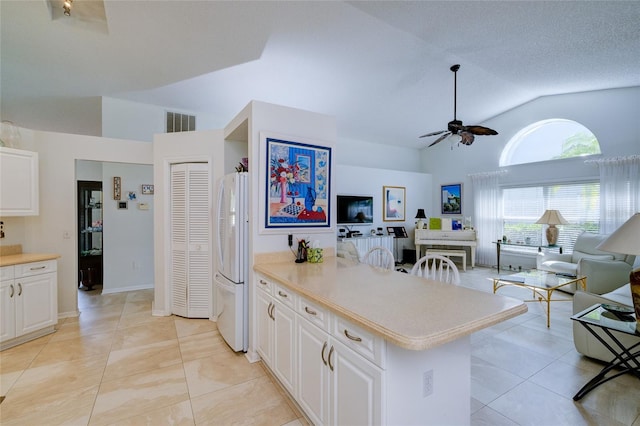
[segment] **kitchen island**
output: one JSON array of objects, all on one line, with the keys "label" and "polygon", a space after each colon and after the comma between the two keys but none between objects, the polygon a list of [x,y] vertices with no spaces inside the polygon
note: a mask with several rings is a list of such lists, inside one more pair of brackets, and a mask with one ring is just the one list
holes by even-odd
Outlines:
[{"label": "kitchen island", "polygon": [[470,420],[470,334],[526,312],[527,306],[521,301],[459,286],[444,284],[398,272],[383,270],[340,258],[330,257],[320,264],[285,262],[255,264],[255,277],[257,350],[265,363],[315,424],[468,424]]}]

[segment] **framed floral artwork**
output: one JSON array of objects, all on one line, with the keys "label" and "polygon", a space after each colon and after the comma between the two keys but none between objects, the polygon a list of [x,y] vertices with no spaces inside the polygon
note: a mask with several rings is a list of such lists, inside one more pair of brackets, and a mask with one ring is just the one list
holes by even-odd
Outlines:
[{"label": "framed floral artwork", "polygon": [[462,184],[460,183],[455,184],[441,185],[441,213],[446,214],[461,215],[462,211]]},{"label": "framed floral artwork", "polygon": [[387,222],[394,221],[405,221],[405,195],[406,189],[405,187],[387,186],[383,186],[383,221]]},{"label": "framed floral artwork", "polygon": [[330,184],[331,148],[298,141],[287,140],[279,138],[263,136],[266,149],[266,186],[265,191],[266,203],[264,225],[264,229],[291,228],[325,228],[330,227]]}]

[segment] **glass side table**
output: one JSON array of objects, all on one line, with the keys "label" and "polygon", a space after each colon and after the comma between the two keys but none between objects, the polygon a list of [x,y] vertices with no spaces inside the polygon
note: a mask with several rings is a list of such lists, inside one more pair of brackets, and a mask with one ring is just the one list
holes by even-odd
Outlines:
[{"label": "glass side table", "polygon": [[497,258],[497,270],[500,271],[500,260],[501,250],[502,246],[511,247],[518,247],[537,248],[539,253],[544,249],[557,249],[560,254],[563,254],[563,250],[562,246],[556,245],[542,245],[511,243],[503,242],[502,240],[498,240],[493,243],[496,244]]},{"label": "glass side table", "polygon": [[[579,390],[573,398],[576,402],[599,385],[624,374],[632,374],[640,380],[640,338],[637,343],[625,346],[614,332],[640,337],[640,325],[633,314],[625,315],[607,310],[600,304],[596,304],[571,317],[571,319],[578,322],[583,326],[614,355],[613,359],[593,378]],[[608,342],[596,330],[600,330],[612,340]],[[613,373],[607,376],[609,372]]]}]

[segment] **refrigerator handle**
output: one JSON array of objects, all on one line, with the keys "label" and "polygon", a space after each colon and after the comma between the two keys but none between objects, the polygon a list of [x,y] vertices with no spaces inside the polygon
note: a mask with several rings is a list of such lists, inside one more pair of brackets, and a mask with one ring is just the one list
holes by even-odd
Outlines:
[{"label": "refrigerator handle", "polygon": [[216,238],[217,256],[219,265],[223,265],[223,260],[222,258],[223,254],[222,243],[222,239],[220,235],[220,223],[222,212],[223,201],[224,191],[224,178],[220,180],[218,191],[217,208],[215,221],[216,225]]}]

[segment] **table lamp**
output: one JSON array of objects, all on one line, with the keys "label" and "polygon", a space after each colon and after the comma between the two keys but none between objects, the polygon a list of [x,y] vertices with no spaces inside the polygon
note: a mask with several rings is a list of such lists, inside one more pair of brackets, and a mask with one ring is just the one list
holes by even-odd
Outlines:
[{"label": "table lamp", "polygon": [[546,210],[540,219],[535,224],[545,224],[549,225],[546,230],[546,236],[549,246],[555,246],[557,241],[559,230],[554,226],[560,224],[564,225],[569,223],[560,213],[558,210]]},{"label": "table lamp", "polygon": [[[640,213],[636,213],[629,219],[605,240],[599,244],[596,248],[600,250],[629,255],[640,255]],[[640,330],[640,268],[631,271],[630,276],[630,285],[638,329]]]},{"label": "table lamp", "polygon": [[426,219],[425,210],[423,209],[418,209],[417,213],[415,218],[418,219],[417,224],[417,229],[423,229],[424,223],[422,219]]}]

